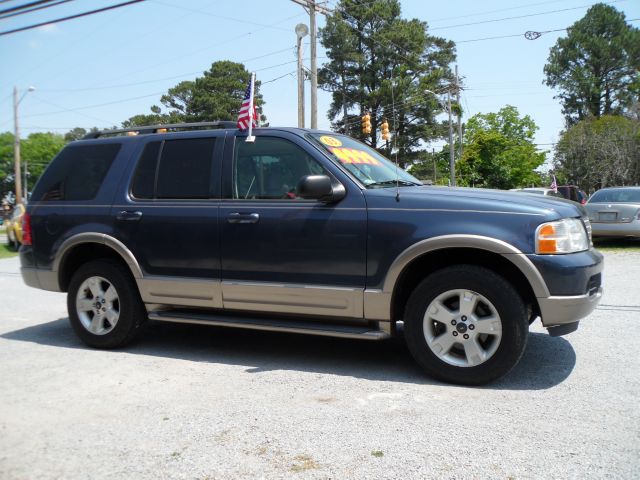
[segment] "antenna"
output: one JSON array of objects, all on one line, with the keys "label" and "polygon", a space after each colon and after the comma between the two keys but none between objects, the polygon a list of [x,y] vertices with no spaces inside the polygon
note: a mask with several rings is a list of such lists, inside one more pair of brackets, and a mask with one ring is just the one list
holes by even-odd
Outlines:
[{"label": "antenna", "polygon": [[392,149],[396,150],[395,151],[395,158],[394,158],[396,177],[396,200],[398,203],[400,198],[399,191],[399,176],[398,163],[397,140],[397,121],[396,117],[395,104],[393,80],[393,68],[392,66],[391,75],[391,85],[392,103],[392,107],[393,129],[394,135],[392,145]]}]

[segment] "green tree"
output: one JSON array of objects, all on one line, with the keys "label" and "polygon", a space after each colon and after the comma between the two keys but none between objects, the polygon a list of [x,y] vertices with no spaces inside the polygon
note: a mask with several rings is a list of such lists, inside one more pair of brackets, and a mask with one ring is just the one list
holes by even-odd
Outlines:
[{"label": "green tree", "polygon": [[27,166],[27,185],[23,184],[23,189],[26,188],[28,192],[32,191],[35,184],[44,170],[52,160],[64,146],[67,143],[62,135],[48,132],[44,133],[32,133],[25,139],[21,141],[21,157],[23,164]]},{"label": "green tree", "polygon": [[[41,174],[49,163],[66,143],[62,135],[46,132],[48,133],[32,133],[25,139],[21,140],[22,175],[26,174],[23,167],[27,164],[27,187],[30,192]],[[13,156],[14,148],[14,135],[8,132],[0,134],[0,198],[12,197],[15,190],[14,160]]]},{"label": "green tree", "polygon": [[[171,88],[160,100],[164,108],[155,105],[151,107],[151,113],[134,116],[122,123],[124,127],[158,124],[223,120],[236,120],[251,75],[242,64],[229,61],[219,61],[213,63],[210,69],[194,80],[184,81]],[[264,103],[263,96],[259,93],[260,81],[256,80],[255,85],[255,104],[259,113]],[[266,121],[266,116],[260,115],[261,121]]]},{"label": "green tree", "polygon": [[14,159],[13,155],[14,149],[14,135],[9,132],[0,133],[0,200],[4,199],[7,195],[11,196],[11,194],[14,190]]},{"label": "green tree", "polygon": [[545,161],[545,152],[538,152],[533,141],[535,132],[538,128],[528,115],[521,117],[516,107],[504,106],[498,113],[477,114],[470,118],[466,125],[464,137],[464,153],[456,165],[457,183],[463,186],[506,189],[525,186],[538,183],[540,179],[539,175],[535,170]]},{"label": "green tree", "polygon": [[640,183],[640,120],[617,116],[606,115],[598,119],[588,118],[577,123],[563,132],[556,148],[554,158],[554,166],[559,179],[564,182],[577,185],[589,192],[606,186],[625,185],[636,185]]},{"label": "green tree", "polygon": [[[333,127],[362,140],[375,148],[382,143],[381,150],[388,155],[395,145],[399,162],[403,166],[423,156],[424,142],[443,136],[444,130],[435,117],[444,110],[437,98],[424,90],[440,92],[451,84],[452,76],[450,65],[455,59],[454,43],[428,34],[427,24],[416,19],[408,20],[401,18],[400,2],[396,0],[342,0],[327,20],[326,27],[320,31],[321,44],[326,48],[329,61],[319,70],[318,81],[323,88],[334,93],[328,117],[333,123]],[[379,128],[384,118],[388,121],[391,131],[397,133],[388,146],[380,141]],[[365,111],[371,114],[372,132],[368,135],[362,134],[360,118]]]},{"label": "green tree", "polygon": [[640,30],[628,24],[623,13],[608,5],[600,3],[592,6],[583,18],[569,28],[567,36],[559,39],[551,49],[547,63],[544,68],[545,78],[544,83],[560,92],[558,96],[562,104],[564,115],[570,124],[590,116],[598,117],[602,115],[617,114],[628,111],[638,102],[640,93]]},{"label": "green tree", "polygon": [[93,127],[88,130],[84,128],[80,127],[75,127],[64,134],[64,141],[69,142],[81,139],[88,133],[95,132],[99,130],[97,127]]}]

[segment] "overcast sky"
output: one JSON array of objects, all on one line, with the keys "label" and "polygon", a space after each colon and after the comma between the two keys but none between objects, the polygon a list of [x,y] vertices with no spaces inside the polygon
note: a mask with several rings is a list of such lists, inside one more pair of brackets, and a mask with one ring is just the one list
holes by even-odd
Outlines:
[{"label": "overcast sky", "polygon": [[[308,22],[308,16],[300,6],[288,0],[252,1],[149,0],[127,7],[79,19],[0,37],[0,131],[14,130],[11,96],[14,85],[22,91],[32,85],[37,90],[28,94],[19,106],[23,137],[34,131],[52,131],[62,133],[73,127],[111,127],[138,113],[149,113],[150,105],[159,104],[160,95],[182,80],[193,79],[209,68],[212,62],[226,59],[244,63],[264,83],[265,113],[273,126],[295,126],[297,121],[295,63],[295,24]],[[529,114],[540,127],[536,139],[542,149],[551,149],[563,125],[561,110],[552,90],[542,85],[543,70],[550,48],[564,32],[550,32],[533,41],[524,39],[523,32],[563,29],[580,19],[594,2],[575,0],[519,1],[506,0],[462,1],[402,0],[402,13],[405,18],[417,18],[428,23],[430,33],[456,41],[460,74],[464,77],[463,106],[466,118],[476,113],[497,111],[506,104],[515,105],[522,114]],[[114,4],[121,0],[86,0],[69,2],[56,7],[0,21],[0,31],[40,22]],[[640,18],[640,0],[621,0],[608,3],[623,11],[629,20]],[[319,128],[330,128],[326,113],[330,100],[329,93],[319,92]],[[0,10],[25,1],[2,3]],[[319,64],[323,63],[324,51],[319,44]],[[327,6],[334,7],[337,0],[330,0]],[[509,35],[519,36],[484,40]],[[320,15],[319,26],[325,25]]]}]

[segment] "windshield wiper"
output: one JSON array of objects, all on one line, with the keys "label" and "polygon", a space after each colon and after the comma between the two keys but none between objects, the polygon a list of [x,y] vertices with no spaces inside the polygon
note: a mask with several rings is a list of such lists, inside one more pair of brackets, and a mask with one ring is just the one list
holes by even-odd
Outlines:
[{"label": "windshield wiper", "polygon": [[396,184],[400,186],[421,186],[421,184],[414,182],[409,181],[400,179],[389,179],[391,180],[380,181],[367,184],[367,188],[372,187],[380,187],[395,186]]}]

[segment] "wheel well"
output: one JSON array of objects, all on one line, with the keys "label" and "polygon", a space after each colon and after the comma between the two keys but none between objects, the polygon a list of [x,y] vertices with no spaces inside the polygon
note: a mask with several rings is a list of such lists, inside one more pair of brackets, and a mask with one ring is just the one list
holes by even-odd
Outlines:
[{"label": "wheel well", "polygon": [[510,282],[518,292],[530,310],[532,315],[539,315],[539,309],[535,295],[525,275],[512,263],[501,255],[489,251],[470,248],[451,248],[436,250],[425,254],[413,260],[402,272],[393,291],[391,317],[393,321],[402,320],[404,315],[404,309],[410,295],[420,282],[430,274],[437,270],[457,264],[465,264],[481,266],[497,273]]},{"label": "wheel well", "polygon": [[66,253],[60,265],[58,276],[61,291],[66,292],[72,277],[79,267],[90,261],[101,259],[109,259],[120,263],[128,267],[122,257],[113,249],[103,244],[95,243],[84,243],[74,247],[71,251]]}]

